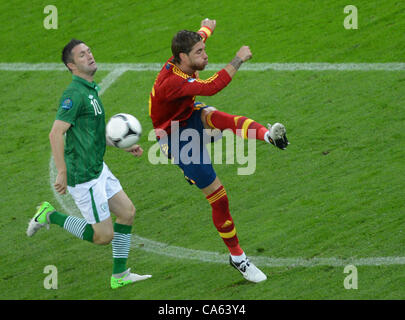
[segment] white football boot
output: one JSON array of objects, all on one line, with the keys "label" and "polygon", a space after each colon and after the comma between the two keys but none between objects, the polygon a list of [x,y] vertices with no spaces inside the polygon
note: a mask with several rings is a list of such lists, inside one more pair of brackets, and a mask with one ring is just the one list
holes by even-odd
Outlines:
[{"label": "white football boot", "polygon": [[252,282],[257,283],[267,280],[267,276],[251,262],[250,262],[248,258],[247,258],[239,263],[233,261],[231,255],[229,258],[230,265],[236,269],[242,274],[245,279]]},{"label": "white football boot", "polygon": [[274,125],[268,124],[268,131],[265,135],[265,141],[272,144],[277,147],[283,150],[287,149],[286,148],[289,144],[289,142],[286,136],[286,130],[284,125],[280,123],[275,123]]},{"label": "white football boot", "polygon": [[112,277],[111,275],[111,288],[114,289],[139,281],[145,280],[150,278],[153,276],[151,275],[140,275],[133,273],[130,272],[130,268],[125,271],[121,277],[117,278],[113,275]]}]

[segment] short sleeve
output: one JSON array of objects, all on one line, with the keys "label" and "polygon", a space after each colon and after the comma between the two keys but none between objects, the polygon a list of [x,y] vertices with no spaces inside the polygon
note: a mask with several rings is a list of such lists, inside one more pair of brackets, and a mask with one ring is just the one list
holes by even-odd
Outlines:
[{"label": "short sleeve", "polygon": [[67,122],[75,126],[76,119],[79,113],[82,106],[82,98],[80,92],[76,90],[66,90],[63,94],[60,100],[58,109],[56,119]]}]

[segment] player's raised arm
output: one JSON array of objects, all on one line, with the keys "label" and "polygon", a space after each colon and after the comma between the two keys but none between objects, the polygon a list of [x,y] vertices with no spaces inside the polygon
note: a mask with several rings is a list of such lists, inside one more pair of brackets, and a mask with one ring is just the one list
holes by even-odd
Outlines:
[{"label": "player's raised arm", "polygon": [[[252,54],[250,48],[247,46],[242,46],[237,53],[235,57],[225,68],[231,78],[235,75],[242,63],[252,58]],[[216,20],[212,20],[207,18],[201,21],[201,27],[198,32],[202,36],[204,43],[212,35],[216,27]]]},{"label": "player's raised arm", "polygon": [[247,46],[242,46],[238,52],[237,53],[235,57],[224,69],[227,71],[231,78],[234,76],[239,69],[242,64],[243,63],[248,60],[252,58],[252,54],[250,48]]},{"label": "player's raised arm", "polygon": [[201,21],[201,27],[198,32],[202,37],[204,42],[212,35],[216,27],[216,20],[212,20],[207,18]]},{"label": "player's raised arm", "polygon": [[[229,83],[238,70],[242,63],[248,60],[253,56],[248,46],[243,46],[237,53],[234,59],[223,69],[218,72],[208,79],[204,80],[189,78],[187,82],[180,80],[181,82],[172,84],[171,88],[167,90],[168,98],[172,99],[176,99],[183,96],[197,95],[204,96],[210,96],[215,94],[220,91],[229,84]],[[197,56],[201,46],[205,49],[205,44],[199,44],[197,43],[190,52],[190,56],[194,59],[194,55]]]},{"label": "player's raised arm", "polygon": [[252,55],[249,47],[245,46],[241,47],[232,61],[224,68],[206,80],[199,79],[197,72],[205,69],[208,62],[208,56],[205,50],[205,41],[212,33],[216,26],[216,20],[205,19],[201,23],[201,28],[198,32],[194,32],[186,30],[179,31],[172,39],[172,49],[173,57],[167,63],[166,68],[172,76],[170,81],[163,81],[160,89],[165,91],[166,98],[172,101],[183,97],[194,96],[210,96],[215,94],[228,85],[239,68],[242,63],[250,59]]}]

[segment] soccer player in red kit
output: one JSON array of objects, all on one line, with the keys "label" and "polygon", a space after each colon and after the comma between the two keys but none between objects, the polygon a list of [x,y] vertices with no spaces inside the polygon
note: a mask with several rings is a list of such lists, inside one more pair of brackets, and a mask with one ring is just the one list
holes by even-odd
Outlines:
[{"label": "soccer player in red kit", "polygon": [[[250,49],[246,46],[241,47],[232,61],[221,70],[205,81],[198,78],[198,71],[204,70],[208,62],[208,57],[205,50],[205,42],[212,34],[216,26],[216,20],[205,19],[201,23],[201,27],[198,32],[184,30],[177,32],[172,41],[172,51],[173,55],[164,65],[157,77],[150,95],[149,112],[162,152],[181,168],[187,180],[201,189],[212,208],[213,223],[230,252],[230,264],[235,268],[248,280],[257,283],[267,279],[266,275],[249,260],[240,246],[232,217],[229,210],[229,204],[227,194],[213,168],[206,149],[207,138],[206,129],[232,130],[235,134],[239,134],[244,138],[258,139],[282,149],[286,148],[288,144],[285,127],[279,123],[266,127],[244,116],[231,115],[217,110],[213,107],[195,101],[195,96],[210,96],[216,94],[228,85],[243,62],[249,60],[252,56]],[[195,139],[188,140],[183,138],[182,132],[187,129],[193,129],[200,135],[196,146]],[[192,161],[189,161],[190,149],[192,154]],[[192,144],[192,148],[188,147],[183,149],[188,144]],[[183,155],[187,155],[186,162]]]}]

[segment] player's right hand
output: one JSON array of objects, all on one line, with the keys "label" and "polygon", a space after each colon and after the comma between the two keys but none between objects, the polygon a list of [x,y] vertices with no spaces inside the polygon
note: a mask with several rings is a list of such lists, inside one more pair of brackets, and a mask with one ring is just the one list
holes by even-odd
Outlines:
[{"label": "player's right hand", "polygon": [[249,46],[242,46],[239,50],[236,55],[237,56],[244,62],[252,58],[252,54],[250,49]]},{"label": "player's right hand", "polygon": [[55,190],[60,194],[65,194],[67,189],[67,177],[66,172],[60,172],[62,173],[58,173],[54,185]]},{"label": "player's right hand", "polygon": [[211,29],[211,30],[213,33],[216,26],[216,20],[212,20],[207,18],[201,21],[201,27],[205,26]]},{"label": "player's right hand", "polygon": [[126,149],[125,150],[130,153],[134,155],[136,157],[140,157],[143,153],[143,149],[138,145],[136,144]]}]

